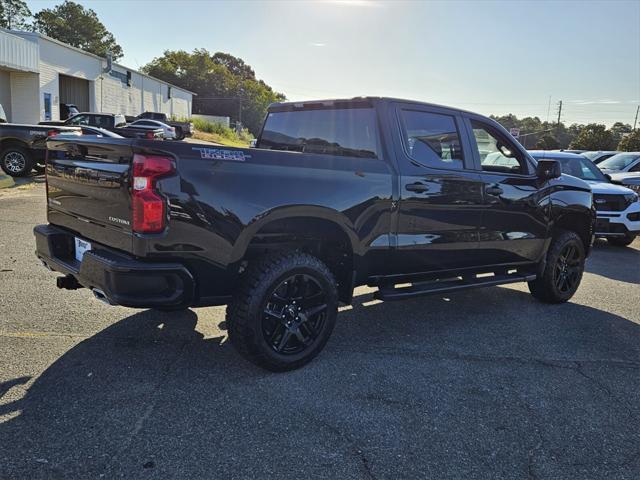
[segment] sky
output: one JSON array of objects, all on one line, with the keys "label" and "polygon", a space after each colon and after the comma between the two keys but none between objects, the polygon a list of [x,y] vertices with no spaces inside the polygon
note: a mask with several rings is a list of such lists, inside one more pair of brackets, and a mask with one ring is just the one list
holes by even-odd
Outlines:
[{"label": "sky", "polygon": [[[513,113],[520,116],[537,116],[544,120],[557,118],[557,102],[563,100],[562,119],[566,124],[596,122],[610,125],[617,120],[632,124],[640,101],[640,0],[580,1],[371,1],[367,0],[331,1],[80,0],[83,5],[94,10],[122,47],[125,55],[118,63],[137,69],[167,50],[204,48],[212,52],[223,51],[239,57],[254,68],[257,76],[292,100],[351,97],[365,95],[399,97],[455,106],[487,115]],[[60,4],[62,0],[26,0],[33,13]]]}]

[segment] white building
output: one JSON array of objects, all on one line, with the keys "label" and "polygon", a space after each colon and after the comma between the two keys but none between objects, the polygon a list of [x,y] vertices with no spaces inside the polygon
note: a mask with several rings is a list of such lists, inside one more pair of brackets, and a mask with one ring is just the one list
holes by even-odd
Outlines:
[{"label": "white building", "polygon": [[107,60],[38,33],[25,32],[0,29],[0,102],[11,123],[37,123],[42,120],[60,120],[60,104],[75,104],[80,111],[115,113],[135,116],[145,111],[163,112],[170,116],[191,118],[193,93],[131,69],[114,63],[111,70],[107,72]]}]

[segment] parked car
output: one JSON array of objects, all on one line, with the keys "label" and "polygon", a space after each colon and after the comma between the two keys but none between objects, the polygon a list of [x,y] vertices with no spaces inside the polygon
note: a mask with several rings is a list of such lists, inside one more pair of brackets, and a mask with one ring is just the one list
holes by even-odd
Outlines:
[{"label": "parked car", "polygon": [[111,131],[125,138],[137,138],[160,139],[164,139],[164,131],[160,128],[142,125],[132,126],[127,124],[124,115],[120,114],[110,114],[100,113],[84,112],[73,116],[64,121],[52,121],[40,122],[40,125],[90,126],[101,128]]},{"label": "parked car", "polygon": [[128,125],[133,126],[143,126],[153,128],[161,128],[165,139],[173,140],[177,138],[176,135],[176,129],[173,127],[159,121],[154,120],[140,119],[142,120],[137,120]]},{"label": "parked car", "polygon": [[[35,227],[37,255],[47,267],[62,274],[56,285],[67,289],[88,288],[103,302],[139,308],[173,309],[226,304],[229,337],[240,353],[257,364],[277,372],[300,367],[315,357],[326,344],[335,324],[339,302],[351,303],[354,287],[364,284],[377,287],[376,298],[387,301],[516,282],[528,282],[531,293],[543,302],[565,303],[577,290],[591,246],[595,219],[590,186],[580,179],[562,174],[556,160],[534,160],[503,127],[489,118],[460,110],[412,101],[363,97],[355,99],[271,104],[256,148],[231,148],[202,144],[122,139],[50,139],[48,147],[67,156],[47,163],[48,224]],[[483,166],[480,152],[500,152],[508,161]]]},{"label": "parked car", "polygon": [[27,125],[7,123],[7,119],[3,109],[0,104],[0,166],[5,173],[14,177],[19,177],[27,175],[39,164],[44,164],[46,153],[46,142],[47,136],[54,136],[63,132],[77,135],[81,134],[80,129],[73,127],[56,127],[36,125]]},{"label": "parked car", "polygon": [[615,173],[607,174],[613,183],[619,184],[631,189],[640,195],[640,172],[625,172],[621,173]]},{"label": "parked car", "polygon": [[624,246],[631,244],[640,232],[640,201],[637,193],[626,187],[612,183],[592,162],[580,155],[563,152],[535,151],[529,151],[536,160],[546,160],[551,159],[559,162],[563,173],[579,178],[590,184],[593,193],[594,203],[597,213],[595,232],[595,237],[606,238],[611,245]]},{"label": "parked car", "polygon": [[171,121],[166,114],[158,112],[143,112],[134,119],[138,120],[142,119],[159,121],[175,128],[176,140],[182,140],[186,137],[191,137],[194,131],[194,126],[192,122]]},{"label": "parked car", "polygon": [[640,172],[640,152],[621,152],[601,162],[598,166],[606,174],[633,172]]},{"label": "parked car", "polygon": [[111,138],[126,138],[111,131],[101,128],[89,126],[81,126],[82,135],[86,135],[93,136]]},{"label": "parked car", "polygon": [[621,152],[613,151],[588,151],[580,154],[592,161],[596,165],[613,156]]}]

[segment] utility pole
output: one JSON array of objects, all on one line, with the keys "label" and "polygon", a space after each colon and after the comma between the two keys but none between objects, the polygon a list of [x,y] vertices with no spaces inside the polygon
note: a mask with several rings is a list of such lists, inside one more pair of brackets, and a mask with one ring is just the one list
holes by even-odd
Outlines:
[{"label": "utility pole", "polygon": [[558,103],[558,112],[557,121],[557,125],[559,128],[561,118],[562,108],[563,103],[561,99]]},{"label": "utility pole", "polygon": [[640,106],[639,104],[636,110],[636,113],[634,121],[634,125],[633,129],[634,131],[636,130],[637,120],[638,122],[638,117],[640,110]]}]

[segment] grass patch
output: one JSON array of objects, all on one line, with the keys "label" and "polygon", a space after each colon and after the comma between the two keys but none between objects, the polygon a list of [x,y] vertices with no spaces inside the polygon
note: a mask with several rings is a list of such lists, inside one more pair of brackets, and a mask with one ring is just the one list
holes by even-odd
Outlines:
[{"label": "grass patch", "polygon": [[193,121],[195,131],[192,138],[217,143],[228,146],[241,147],[248,147],[253,137],[246,128],[239,134],[234,130],[224,125],[210,122],[200,119],[195,118],[191,120]]}]

